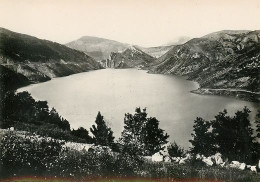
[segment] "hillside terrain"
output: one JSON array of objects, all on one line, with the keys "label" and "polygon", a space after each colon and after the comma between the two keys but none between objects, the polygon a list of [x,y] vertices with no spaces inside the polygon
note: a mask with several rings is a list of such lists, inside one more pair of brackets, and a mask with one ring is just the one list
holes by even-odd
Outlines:
[{"label": "hillside terrain", "polygon": [[71,49],[63,45],[53,42],[46,40],[38,39],[38,38],[23,34],[13,32],[3,28],[0,28],[0,64],[5,67],[15,72],[24,76],[31,82],[38,82],[45,81],[49,80],[54,77],[65,76],[72,74],[86,71],[91,70],[99,69],[103,67],[92,58],[84,53],[76,50]]},{"label": "hillside terrain", "polygon": [[170,46],[166,46],[150,47],[142,47],[138,46],[139,49],[148,54],[156,58],[158,58],[165,54],[167,52],[172,48],[175,46],[173,45],[168,45]]},{"label": "hillside terrain", "polygon": [[102,64],[104,67],[115,68],[141,68],[145,67],[150,64],[155,60],[155,58],[144,52],[135,46],[132,46],[128,48],[121,53],[117,52],[112,52],[109,58],[110,59],[104,60],[103,59]]},{"label": "hillside terrain", "polygon": [[177,45],[155,61],[157,64],[150,69],[150,72],[154,73],[171,74],[187,76],[190,79],[198,82],[201,88],[193,92],[198,93],[236,96],[243,98],[249,96],[249,100],[259,101],[260,83],[259,75],[260,77],[260,31],[221,31],[219,32],[213,33],[200,38],[193,39],[182,45]]},{"label": "hillside terrain", "polygon": [[89,36],[84,36],[79,39],[68,43],[65,45],[67,46],[74,49],[84,52],[94,58],[99,61],[101,60],[108,59],[112,51],[113,52],[121,52],[128,48],[131,45],[112,40],[101,38]]}]

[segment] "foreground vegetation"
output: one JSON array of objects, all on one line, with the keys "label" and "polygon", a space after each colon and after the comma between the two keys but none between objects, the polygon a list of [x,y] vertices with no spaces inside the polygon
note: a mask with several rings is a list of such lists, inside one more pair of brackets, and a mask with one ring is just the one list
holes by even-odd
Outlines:
[{"label": "foreground vegetation", "polygon": [[63,146],[63,142],[46,138],[40,138],[34,135],[25,134],[24,136],[20,136],[15,132],[10,131],[5,134],[1,140],[1,177],[4,178],[22,176],[38,176],[45,177],[56,176],[64,178],[69,178],[78,181],[88,178],[107,177],[109,178],[118,177],[124,178],[129,177],[138,177],[152,179],[158,178],[165,179],[173,178],[174,179],[200,179],[226,181],[259,181],[259,174],[248,171],[243,171],[236,169],[228,168],[230,169],[222,168],[217,166],[209,167],[201,163],[199,164],[194,160],[190,160],[188,164],[181,165],[173,163],[156,162],[152,162],[140,156],[129,155],[128,153],[119,153],[113,152],[108,148],[96,148],[92,150],[82,151],[71,150]]},{"label": "foreground vegetation", "polygon": [[[245,108],[241,111],[237,111],[233,117],[229,116],[226,110],[217,114],[214,120],[208,122],[202,118],[196,118],[194,122],[194,128],[191,141],[192,146],[187,152],[174,142],[169,145],[168,136],[159,126],[159,121],[153,117],[148,117],[146,109],[136,108],[134,115],[126,112],[124,120],[124,129],[120,138],[116,142],[113,135],[113,131],[109,128],[100,112],[98,112],[95,123],[90,129],[92,136],[89,135],[89,131],[85,128],[71,129],[68,121],[60,116],[54,108],[50,109],[46,101],[35,101],[28,92],[16,93],[11,90],[4,92],[1,98],[0,117],[1,121],[0,125],[3,129],[11,128],[15,131],[5,130],[1,130],[0,137],[0,178],[5,179],[15,177],[27,176],[48,177],[59,177],[68,179],[68,181],[84,181],[87,179],[100,179],[104,177],[107,179],[127,179],[131,177],[135,177],[145,180],[163,179],[168,180],[173,179],[206,181],[210,180],[229,181],[259,181],[259,174],[255,172],[247,171],[214,165],[209,167],[204,163],[196,159],[197,154],[208,156],[220,152],[228,163],[234,160],[254,165],[259,161],[259,145],[260,125],[259,114],[255,117],[256,129],[254,130],[248,118],[250,113],[249,109]],[[166,147],[170,157],[184,157],[188,153],[191,157],[182,164],[171,161],[167,162],[154,162],[146,158],[165,149]],[[90,149],[77,150],[64,146],[67,141],[91,144]]]}]

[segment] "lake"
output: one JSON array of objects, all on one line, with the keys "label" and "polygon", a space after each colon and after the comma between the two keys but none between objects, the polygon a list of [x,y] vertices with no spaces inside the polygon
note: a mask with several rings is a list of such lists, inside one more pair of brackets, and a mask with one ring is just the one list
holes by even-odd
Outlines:
[{"label": "lake", "polygon": [[134,113],[136,107],[147,108],[147,112],[149,116],[156,117],[160,122],[160,127],[166,131],[170,136],[169,141],[174,141],[186,148],[190,146],[188,141],[191,137],[195,117],[201,117],[205,119],[213,119],[216,114],[226,108],[229,114],[234,114],[238,109],[242,109],[245,105],[253,111],[251,117],[254,118],[257,108],[259,108],[259,104],[243,101],[237,99],[219,96],[207,96],[190,93],[190,91],[199,88],[198,84],[194,82],[185,80],[185,78],[171,75],[149,74],[142,70],[132,69],[104,69],[102,70],[92,71],[54,79],[47,82],[31,85],[22,88],[17,91],[28,91],[37,100],[47,100],[50,107],[54,107],[58,113],[69,121],[72,128],[84,127],[89,130],[95,120],[96,116],[99,110],[114,132],[116,138],[119,137],[123,129],[124,113]]}]

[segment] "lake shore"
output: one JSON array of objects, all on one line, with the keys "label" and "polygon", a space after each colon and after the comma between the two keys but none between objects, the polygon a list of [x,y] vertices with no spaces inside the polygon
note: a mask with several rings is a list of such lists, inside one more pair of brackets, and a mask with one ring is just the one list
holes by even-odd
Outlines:
[{"label": "lake shore", "polygon": [[204,88],[200,88],[196,90],[192,90],[191,93],[193,93],[203,95],[214,95],[225,96],[232,97],[247,101],[252,102],[260,103],[260,93],[247,91],[245,90],[241,90],[223,89],[216,89]]}]

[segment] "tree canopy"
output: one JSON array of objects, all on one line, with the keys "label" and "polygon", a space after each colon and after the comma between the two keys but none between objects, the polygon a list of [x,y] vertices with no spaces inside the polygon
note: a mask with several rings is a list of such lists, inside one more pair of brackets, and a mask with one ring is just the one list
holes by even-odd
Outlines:
[{"label": "tree canopy", "polygon": [[95,144],[105,146],[113,146],[114,144],[114,140],[113,131],[109,128],[104,120],[104,119],[100,112],[98,112],[97,116],[95,121],[96,125],[92,125],[92,128],[90,128],[91,133],[92,131],[93,136],[93,140]]}]

